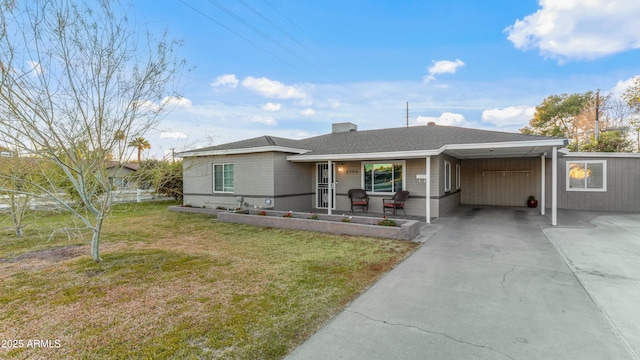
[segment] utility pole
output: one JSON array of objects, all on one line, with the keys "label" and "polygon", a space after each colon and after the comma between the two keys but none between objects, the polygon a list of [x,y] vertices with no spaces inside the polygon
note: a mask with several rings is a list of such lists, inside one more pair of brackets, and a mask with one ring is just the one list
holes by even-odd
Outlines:
[{"label": "utility pole", "polygon": [[595,114],[595,133],[594,138],[595,136],[595,141],[598,141],[599,137],[599,93],[600,89],[598,89],[596,93],[596,97]]},{"label": "utility pole", "polygon": [[406,102],[406,127],[409,127],[409,104],[410,103]]}]

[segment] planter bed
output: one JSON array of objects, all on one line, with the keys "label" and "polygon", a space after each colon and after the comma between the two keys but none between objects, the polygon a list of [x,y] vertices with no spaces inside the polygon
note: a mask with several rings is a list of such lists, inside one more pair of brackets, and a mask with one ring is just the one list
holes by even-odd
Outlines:
[{"label": "planter bed", "polygon": [[[384,219],[369,217],[336,215],[296,212],[288,212],[262,209],[233,212],[218,212],[218,221],[269,227],[311,231],[341,234],[379,237],[408,240],[414,239],[419,233],[422,225],[419,221],[393,219],[398,226],[382,226],[377,224]],[[342,220],[348,218],[348,223]]]}]

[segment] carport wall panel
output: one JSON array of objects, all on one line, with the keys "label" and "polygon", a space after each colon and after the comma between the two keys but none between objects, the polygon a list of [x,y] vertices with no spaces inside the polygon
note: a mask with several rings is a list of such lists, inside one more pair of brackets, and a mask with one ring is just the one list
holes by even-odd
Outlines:
[{"label": "carport wall panel", "polygon": [[[484,159],[462,160],[461,169],[461,183],[462,191],[460,200],[462,204],[475,205],[510,206],[525,206],[528,196],[533,195],[539,200],[541,192],[540,186],[541,182],[541,158],[501,158],[499,159]],[[547,193],[551,192],[551,186],[546,185]],[[547,171],[547,177],[550,177],[550,166]],[[550,163],[550,159],[546,161]]]}]

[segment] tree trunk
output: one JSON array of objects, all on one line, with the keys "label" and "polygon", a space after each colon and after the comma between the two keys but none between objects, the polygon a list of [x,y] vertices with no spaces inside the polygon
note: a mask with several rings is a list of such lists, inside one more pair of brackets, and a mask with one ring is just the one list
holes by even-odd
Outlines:
[{"label": "tree trunk", "polygon": [[10,210],[12,219],[14,226],[16,237],[23,237],[22,222],[22,216],[25,204],[22,207],[16,203],[15,194],[10,194],[10,205],[11,209]]},{"label": "tree trunk", "polygon": [[95,227],[93,228],[93,232],[91,244],[91,252],[93,260],[97,262],[101,262],[102,260],[100,257],[100,238],[101,230],[103,222],[103,217],[101,215],[97,217]]}]

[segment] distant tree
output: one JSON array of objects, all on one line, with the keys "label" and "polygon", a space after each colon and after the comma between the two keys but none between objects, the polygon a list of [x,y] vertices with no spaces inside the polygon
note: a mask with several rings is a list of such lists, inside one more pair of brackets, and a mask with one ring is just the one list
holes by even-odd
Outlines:
[{"label": "distant tree", "polygon": [[626,90],[622,96],[622,98],[632,110],[633,114],[630,122],[631,130],[636,132],[637,146],[637,151],[640,152],[640,76],[634,79],[632,84]]},{"label": "distant tree", "polygon": [[162,167],[157,167],[154,185],[157,194],[164,194],[178,200],[183,198],[183,170],[181,161],[175,162],[164,162]]},{"label": "distant tree", "polygon": [[563,137],[573,139],[577,139],[580,131],[576,118],[583,110],[591,104],[593,93],[591,92],[581,93],[553,95],[546,97],[541,104],[537,106],[533,118],[529,121],[529,125],[521,129],[522,133],[526,134],[552,136]]},{"label": "distant tree", "polygon": [[[77,194],[82,208],[73,207],[57,194],[57,190],[52,181],[31,194],[48,197],[74,214],[91,233],[91,256],[96,261],[101,261],[99,250],[102,226],[111,209],[112,199],[111,186],[106,168],[107,157],[114,152],[119,141],[115,135],[120,130],[130,138],[142,137],[151,128],[156,126],[170,99],[178,96],[173,89],[177,73],[183,66],[182,61],[176,61],[174,52],[177,42],[167,40],[165,35],[159,41],[131,26],[126,9],[115,1],[60,0],[0,1],[0,139],[15,146],[17,152],[55,165]],[[124,157],[116,156],[113,160],[121,162]]]},{"label": "distant tree", "polygon": [[[537,108],[534,116],[530,121],[528,126],[520,130],[527,134],[558,136],[571,139],[568,148],[573,151],[596,151],[619,152],[632,151],[627,136],[631,127],[631,115],[629,106],[612,94],[602,95],[592,92],[555,95],[548,96]],[[598,121],[598,131],[596,132],[596,117]],[[596,140],[596,133],[599,135]]]},{"label": "distant tree", "polygon": [[126,135],[124,131],[122,130],[116,130],[113,138],[116,142],[117,140],[118,148],[118,153],[113,156],[114,158],[121,159],[123,156],[123,150],[122,143],[127,140],[126,139]]},{"label": "distant tree", "polygon": [[17,153],[13,152],[9,152],[14,156],[4,156],[0,158],[0,203],[5,203],[8,207],[8,212],[6,213],[10,218],[16,237],[22,237],[24,224],[25,214],[33,200],[38,198],[33,194],[39,192],[39,188],[46,186],[47,176],[43,171],[45,171],[46,164],[36,158],[27,158],[19,157]]},{"label": "distant tree", "polygon": [[160,160],[154,159],[148,159],[140,162],[138,169],[132,179],[137,182],[139,188],[144,189],[149,189],[153,187],[158,170],[159,169],[165,166],[165,162]]},{"label": "distant tree", "polygon": [[601,132],[598,141],[592,136],[588,142],[584,142],[578,145],[577,151],[588,152],[629,152],[633,151],[633,144],[625,132],[617,130]]},{"label": "distant tree", "polygon": [[152,148],[150,144],[145,138],[141,137],[136,137],[129,142],[128,146],[133,147],[137,149],[137,156],[138,162],[141,162],[141,157],[143,150]]}]

